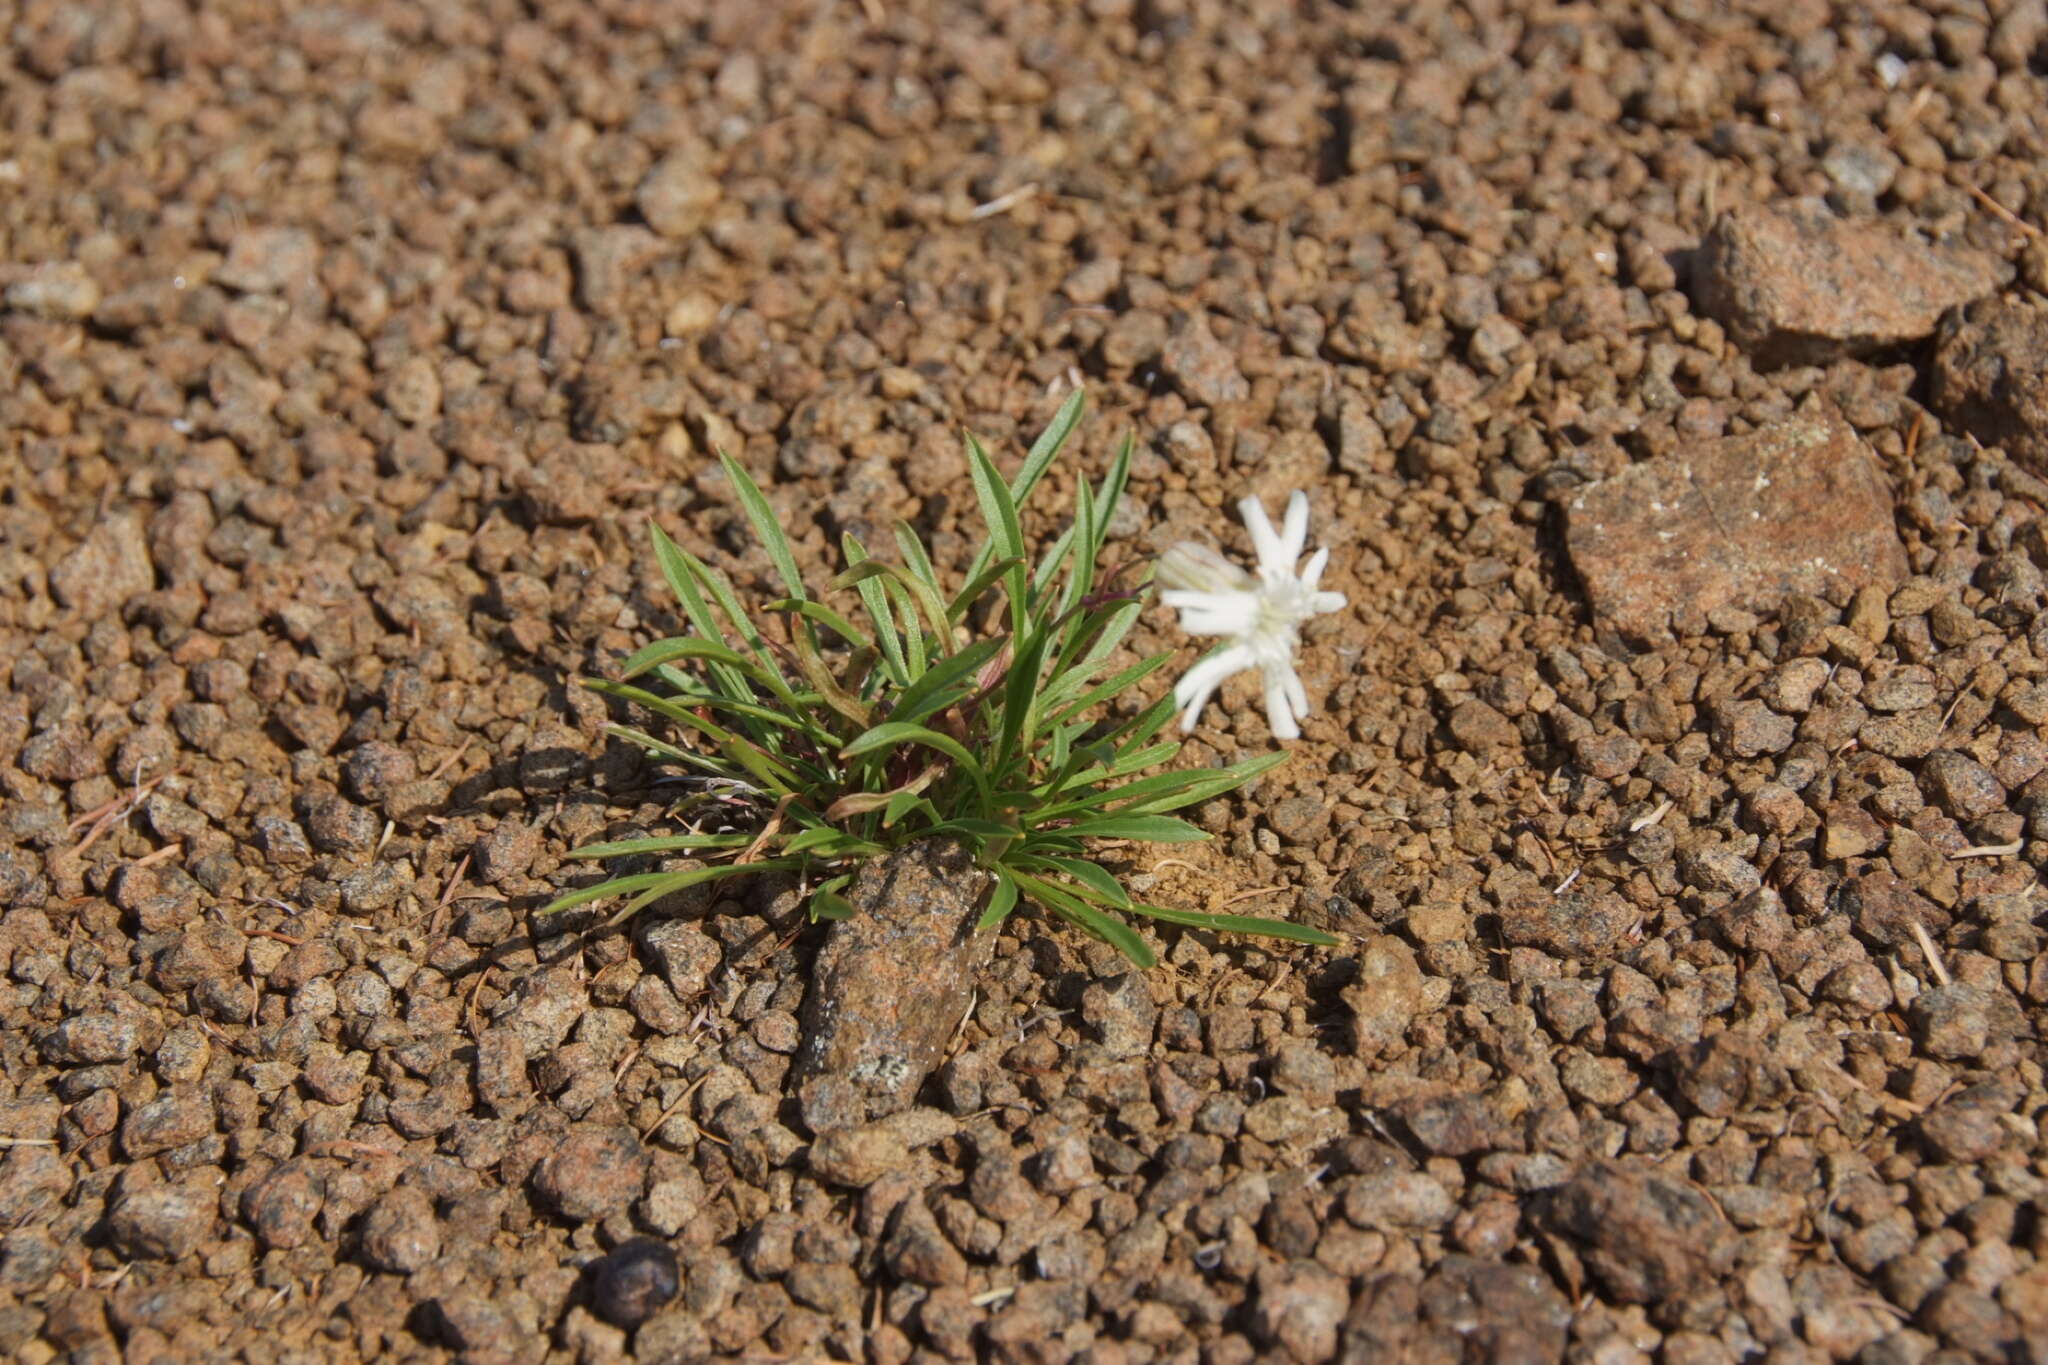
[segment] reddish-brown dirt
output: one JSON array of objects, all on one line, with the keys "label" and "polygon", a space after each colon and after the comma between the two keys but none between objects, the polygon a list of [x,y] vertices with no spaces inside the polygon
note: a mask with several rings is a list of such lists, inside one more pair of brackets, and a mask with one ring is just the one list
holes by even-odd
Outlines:
[{"label": "reddish-brown dirt", "polygon": [[[0,4],[0,1354],[19,1361],[356,1360],[1641,1361],[2023,1361],[2048,1353],[2040,867],[2048,856],[2048,303],[2048,16],[2039,0],[1619,4],[533,0]],[[677,625],[647,548],[650,518],[764,599],[775,590],[711,452],[746,463],[817,576],[908,517],[955,576],[976,548],[959,433],[975,430],[1007,469],[1077,383],[1094,409],[1025,528],[1036,541],[1128,432],[1139,451],[1110,554],[1136,563],[1187,537],[1246,553],[1234,501],[1306,488],[1347,609],[1311,627],[1300,666],[1317,709],[1286,768],[1197,812],[1209,844],[1106,852],[1153,900],[1302,919],[1343,939],[1313,951],[1151,927],[1152,972],[1031,913],[1005,926],[951,1050],[911,1110],[817,1136],[791,1081],[816,941],[787,886],[724,892],[608,935],[532,912],[590,874],[566,850],[665,820],[655,775],[573,683]],[[1207,710],[1184,761],[1228,762],[1272,747],[1253,680],[1238,679]],[[1131,649],[1198,651],[1157,608]]]}]

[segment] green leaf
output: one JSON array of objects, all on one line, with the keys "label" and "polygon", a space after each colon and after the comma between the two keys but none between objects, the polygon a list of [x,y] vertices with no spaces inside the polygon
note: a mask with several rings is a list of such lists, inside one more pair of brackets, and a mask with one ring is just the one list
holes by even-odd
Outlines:
[{"label": "green leaf", "polygon": [[782,580],[790,596],[801,600],[807,597],[792,547],[781,526],[779,519],[758,486],[744,468],[732,456],[721,450],[719,458],[752,525],[758,538]]},{"label": "green leaf", "polygon": [[[1181,746],[1177,741],[1128,750],[1118,755],[1109,764],[1101,764],[1073,774],[1062,773],[1056,781],[1060,790],[1090,785],[1115,778],[1168,760],[1176,754]],[[1039,789],[1043,795],[1050,795],[1055,789],[1052,783]],[[1041,819],[1051,818],[1050,810],[1040,810],[1036,816]]]},{"label": "green leaf", "polygon": [[906,683],[913,683],[926,672],[930,661],[924,632],[918,621],[918,610],[910,590],[894,577],[883,579],[885,591],[901,613],[905,660],[907,666]]},{"label": "green leaf", "polygon": [[802,715],[802,706],[778,670],[737,654],[727,646],[689,637],[674,637],[653,642],[639,650],[621,664],[622,678],[629,679],[680,659],[701,660],[727,666],[759,684],[774,696],[794,715]]},{"label": "green leaf", "polygon": [[1144,711],[1126,721],[1101,738],[1103,742],[1113,745],[1121,752],[1136,746],[1147,744],[1172,718],[1177,710],[1177,703],[1169,691]]},{"label": "green leaf", "polygon": [[848,568],[827,583],[828,591],[836,592],[855,587],[866,581],[887,576],[892,568],[885,562],[868,556],[850,563]]},{"label": "green leaf", "polygon": [[1075,890],[1120,909],[1129,908],[1131,901],[1127,892],[1110,872],[1086,858],[1026,856],[1028,860],[1041,866],[1046,870],[1058,870],[1077,884]]},{"label": "green leaf", "polygon": [[[615,926],[629,919],[640,910],[682,888],[674,879],[692,875],[688,873],[671,874],[670,883],[648,888],[630,900],[604,922],[609,926]],[[770,869],[793,869],[793,864],[779,860],[773,863],[730,865],[709,870],[719,873],[717,877],[692,878],[686,885],[695,885],[702,881],[716,880],[743,872]]]},{"label": "green leaf", "polygon": [[830,826],[814,825],[801,831],[783,844],[779,852],[785,856],[807,853],[820,858],[831,858],[878,853],[883,851],[879,846]]},{"label": "green leaf", "polygon": [[[935,663],[896,700],[891,716],[900,721],[915,722],[942,709],[972,691],[972,680],[982,666],[999,652],[1007,641],[1006,636],[978,641]],[[948,694],[957,684],[960,688],[959,697]]]},{"label": "green leaf", "polygon": [[[952,625],[946,615],[946,608],[936,588],[918,575],[897,566],[870,559],[839,577],[854,587],[871,577],[886,576],[902,588],[925,616],[927,622],[943,645],[950,645],[953,638]],[[880,566],[871,573],[861,573],[870,564]]]},{"label": "green leaf", "polygon": [[855,648],[874,648],[874,642],[852,622],[822,603],[805,599],[784,598],[766,604],[766,610],[796,614],[825,626]]},{"label": "green leaf", "polygon": [[1300,924],[1262,917],[1203,913],[1133,902],[1131,912],[1161,921],[1218,932],[1255,935],[1320,946],[1336,946],[1340,941],[1331,934]]},{"label": "green leaf", "polygon": [[1021,891],[1045,907],[1096,937],[1116,947],[1135,965],[1148,968],[1156,964],[1156,957],[1148,945],[1130,926],[1098,909],[1070,892],[1040,878],[1018,874],[1017,879]]},{"label": "green leaf", "polygon": [[1098,489],[1095,499],[1096,518],[1094,543],[1088,549],[1090,563],[1098,558],[1125,490],[1134,453],[1134,437],[1127,432]]},{"label": "green leaf", "polygon": [[963,588],[948,607],[948,618],[957,623],[989,588],[1009,573],[1011,569],[1022,563],[1020,558],[1006,557],[991,564]]},{"label": "green leaf", "polygon": [[1284,750],[1241,761],[1222,770],[1204,770],[1188,776],[1196,778],[1179,791],[1168,784],[1140,791],[1148,783],[1160,779],[1145,779],[1114,790],[1119,798],[1134,798],[1113,808],[1117,814],[1157,814],[1185,808],[1244,786],[1287,761],[1289,754]]},{"label": "green leaf", "polygon": [[1011,665],[1003,689],[1003,708],[996,763],[1001,764],[1020,758],[1028,758],[1034,737],[1037,697],[1046,638],[1042,632],[1033,635],[1018,652]]},{"label": "green leaf", "polygon": [[977,922],[977,931],[990,930],[1000,925],[1016,907],[1019,899],[1019,889],[1016,881],[1008,869],[999,864],[994,869],[996,883],[991,892],[988,904]]},{"label": "green leaf", "polygon": [[760,668],[778,681],[769,688],[780,697],[786,697],[792,690],[781,672],[778,661],[749,615],[743,610],[731,585],[721,574],[689,556],[687,551],[680,551],[733,629],[747,646]]},{"label": "green leaf", "polygon": [[[820,735],[825,732],[808,723],[801,713],[795,717],[756,702],[706,692],[684,691],[677,696],[666,697],[629,684],[603,679],[584,679],[583,684],[588,690],[637,704],[684,725],[702,729],[704,723],[694,714],[694,707],[714,708],[785,729]],[[663,679],[672,681],[666,671]]]},{"label": "green leaf", "polygon": [[691,637],[672,637],[652,642],[629,656],[621,665],[621,677],[631,679],[677,659],[714,661],[750,673],[758,672],[757,666],[725,645]]},{"label": "green leaf", "polygon": [[743,833],[656,836],[591,844],[574,849],[565,855],[570,858],[591,859],[690,851],[745,846],[753,836]]},{"label": "green leaf", "polygon": [[[663,713],[704,735],[716,745],[731,765],[739,767],[763,785],[780,794],[804,783],[803,777],[788,765],[758,745],[685,709],[663,709]],[[723,775],[731,775],[728,769],[708,760],[706,756],[681,749],[630,727],[614,726],[609,727],[611,732],[673,760],[689,763]]]},{"label": "green leaf", "polygon": [[[698,587],[698,579],[703,567],[669,537],[658,524],[650,522],[651,536],[659,569],[682,608],[693,630],[707,641],[722,645],[727,643]],[[740,671],[727,665],[713,663],[708,669],[721,692],[735,699],[749,699],[752,694]]]},{"label": "green leaf", "polygon": [[910,574],[929,588],[935,597],[941,596],[940,583],[921,538],[907,521],[898,518],[892,529],[905,565]]},{"label": "green leaf", "polygon": [[[891,607],[885,579],[871,577],[862,580],[857,586],[864,605],[875,626],[875,635],[882,649],[886,666],[895,685],[900,688],[908,685],[914,675],[909,672]],[[850,565],[857,565],[870,557],[856,537],[847,533],[842,535],[842,550]]]},{"label": "green leaf", "polygon": [[951,737],[914,724],[892,721],[873,727],[857,737],[841,751],[841,757],[850,758],[907,743],[916,744],[934,749],[953,759],[969,776],[986,801],[988,797],[987,775],[982,766],[963,745]]},{"label": "green leaf", "polygon": [[1014,839],[1021,833],[1017,826],[978,817],[964,816],[946,820],[940,828],[944,830],[987,839]]},{"label": "green leaf", "polygon": [[1106,815],[1076,821],[1064,830],[1071,836],[1096,839],[1116,838],[1158,843],[1188,843],[1205,841],[1211,837],[1207,832],[1179,818],[1162,815]]},{"label": "green leaf", "polygon": [[1131,598],[1105,604],[1092,610],[1072,629],[1063,643],[1056,667],[1061,678],[1077,672],[1084,679],[1091,676],[1106,663],[1141,616],[1145,605],[1143,598]]},{"label": "green leaf", "polygon": [[[1110,699],[1157,671],[1171,661],[1172,654],[1160,654],[1123,670],[1086,692],[1060,705],[1060,709],[1050,717],[1050,724],[1060,725],[1082,714],[1092,707]],[[1047,697],[1056,699],[1060,692],[1071,688],[1061,686],[1076,674],[1072,670],[1047,685]]]},{"label": "green leaf", "polygon": [[614,879],[566,893],[535,912],[543,916],[556,914],[588,903],[616,896],[642,893],[641,904],[695,885],[745,873],[790,869],[796,865],[786,860],[778,859],[750,863],[720,864],[690,869],[639,874]]},{"label": "green leaf", "polygon": [[[1076,428],[1085,408],[1085,392],[1077,388],[1062,405],[1051,422],[1031,447],[1009,488],[1012,504],[1022,507]],[[970,580],[978,575],[996,551],[992,543],[983,546],[970,565],[967,576]]]},{"label": "green leaf", "polygon": [[[1046,805],[1034,812],[1034,820],[1047,821],[1063,818],[1084,810],[1109,807],[1108,813],[1118,815],[1157,814],[1184,808],[1236,789],[1286,759],[1285,753],[1262,755],[1225,769],[1193,769],[1163,773],[1124,784],[1088,790],[1085,794]],[[1063,789],[1047,791],[1049,796],[1058,796]]]},{"label": "green leaf", "polygon": [[805,784],[804,779],[765,750],[738,735],[728,735],[720,744],[721,749],[750,774],[758,784],[777,796],[792,795]]},{"label": "green leaf", "polygon": [[978,441],[970,434],[966,437],[971,477],[997,556],[1015,562],[1005,571],[1013,635],[1020,639],[1024,638],[1029,622],[1023,539],[1016,505],[1009,490]]},{"label": "green leaf", "polygon": [[882,823],[885,829],[892,828],[906,813],[921,804],[935,811],[919,792],[900,790],[891,796],[885,808]]},{"label": "green leaf", "polygon": [[855,915],[855,907],[835,890],[821,886],[813,892],[809,905],[811,922],[828,921],[838,921],[850,919]]},{"label": "green leaf", "polygon": [[664,758],[707,768],[714,772],[723,771],[709,756],[687,750],[632,727],[618,724],[610,724],[605,728],[608,734]]},{"label": "green leaf", "polygon": [[1010,489],[1014,501],[1022,506],[1053,462],[1078,424],[1086,406],[1085,392],[1077,388],[1062,405],[1052,420],[1031,447]]},{"label": "green leaf", "polygon": [[[1071,558],[1079,537],[1080,520],[1078,516],[1058,537],[1053,544],[1042,556],[1031,578],[1031,586],[1034,596],[1042,597],[1056,578],[1062,566]],[[1060,610],[1064,611],[1070,603],[1073,593],[1063,595]],[[1079,484],[1081,496],[1086,497],[1086,483]]]}]

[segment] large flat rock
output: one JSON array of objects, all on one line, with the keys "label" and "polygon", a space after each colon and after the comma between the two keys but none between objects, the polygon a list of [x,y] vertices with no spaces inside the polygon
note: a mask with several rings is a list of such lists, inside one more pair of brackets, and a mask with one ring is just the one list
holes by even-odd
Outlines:
[{"label": "large flat rock", "polygon": [[804,1013],[805,1037],[796,1066],[797,1091],[806,1124],[817,1134],[891,1114],[910,1106],[927,1075],[938,1064],[970,1004],[976,976],[987,961],[996,935],[977,931],[980,896],[990,879],[957,844],[931,840],[866,863],[845,895],[857,913],[832,925],[814,965]]},{"label": "large flat rock", "polygon": [[1741,206],[1721,213],[1702,242],[1695,270],[1694,298],[1701,312],[1719,322],[1758,365],[1821,364],[1929,337],[1946,309],[1990,293],[2010,277],[2010,267],[1983,252],[1942,248],[1907,238],[1885,224],[1835,218],[1819,200],[1793,200],[1782,204]]},{"label": "large flat rock", "polygon": [[1644,461],[1582,490],[1567,508],[1567,550],[1598,618],[1631,638],[1652,639],[1702,623],[1705,614],[1725,604],[1768,612],[1791,593],[1819,594],[1836,583],[1889,585],[1904,577],[1908,565],[1893,522],[1892,493],[1873,455],[1851,428],[1833,414],[1803,414],[1766,429],[1707,442],[1676,455]]}]

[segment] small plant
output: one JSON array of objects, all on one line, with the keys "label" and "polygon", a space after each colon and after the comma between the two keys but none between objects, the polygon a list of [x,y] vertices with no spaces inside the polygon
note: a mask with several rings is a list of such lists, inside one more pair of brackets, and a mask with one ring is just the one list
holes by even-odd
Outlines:
[{"label": "small plant", "polygon": [[[1280,751],[1221,768],[1144,773],[1172,760],[1180,744],[1154,741],[1177,709],[1170,694],[1123,720],[1103,715],[1108,703],[1152,677],[1172,656],[1161,654],[1102,677],[1143,607],[1148,572],[1098,571],[1098,560],[1129,471],[1128,439],[1098,488],[1079,482],[1073,521],[1034,564],[1028,559],[1018,514],[1079,421],[1083,400],[1074,394],[1007,484],[973,436],[966,437],[968,471],[988,534],[957,591],[946,593],[915,530],[900,521],[894,530],[901,564],[880,560],[851,535],[842,538],[846,568],[827,589],[857,599],[859,621],[806,591],[790,544],[762,492],[733,458],[720,456],[741,505],[789,595],[764,607],[786,621],[785,640],[760,629],[723,576],[654,528],[655,556],[691,630],[646,646],[624,662],[621,681],[586,680],[585,686],[635,704],[679,727],[677,743],[625,725],[612,732],[653,755],[701,773],[698,807],[721,811],[723,827],[583,846],[572,857],[689,854],[719,862],[618,877],[559,897],[543,913],[625,896],[615,922],[676,891],[713,880],[773,871],[801,877],[813,920],[848,918],[853,908],[841,893],[862,861],[927,838],[958,840],[995,878],[979,927],[990,929],[1028,900],[1149,966],[1155,958],[1126,916],[1330,945],[1331,936],[1287,921],[1174,909],[1139,902],[1088,853],[1091,840],[1193,842],[1209,836],[1172,813],[1241,787],[1285,760]],[[634,682],[651,676],[667,686],[665,695]]]}]

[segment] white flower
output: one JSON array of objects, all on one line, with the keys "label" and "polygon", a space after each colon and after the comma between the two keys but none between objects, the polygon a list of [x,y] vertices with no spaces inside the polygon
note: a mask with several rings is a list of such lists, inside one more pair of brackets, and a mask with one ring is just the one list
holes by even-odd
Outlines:
[{"label": "white flower", "polygon": [[1281,532],[1277,534],[1257,497],[1244,498],[1238,506],[1259,558],[1256,578],[1206,546],[1185,542],[1171,546],[1159,560],[1157,575],[1162,603],[1179,610],[1181,627],[1193,635],[1226,637],[1227,642],[1194,665],[1175,686],[1174,699],[1184,711],[1181,730],[1191,733],[1204,706],[1226,678],[1253,667],[1261,673],[1269,727],[1277,739],[1299,738],[1298,720],[1310,711],[1307,695],[1293,662],[1303,620],[1343,608],[1347,600],[1342,594],[1317,590],[1329,551],[1320,547],[1297,574],[1296,567],[1306,545],[1309,505],[1305,494],[1296,490],[1289,499]]}]

